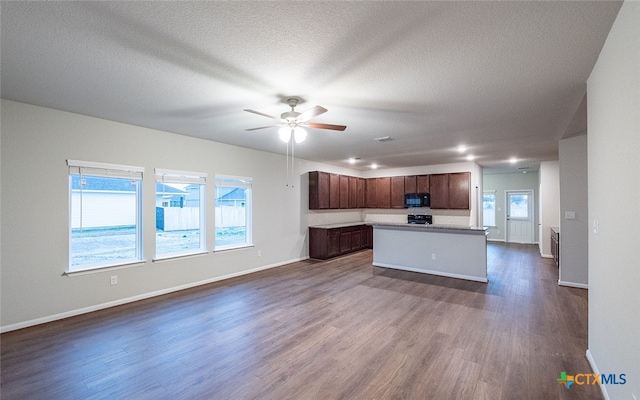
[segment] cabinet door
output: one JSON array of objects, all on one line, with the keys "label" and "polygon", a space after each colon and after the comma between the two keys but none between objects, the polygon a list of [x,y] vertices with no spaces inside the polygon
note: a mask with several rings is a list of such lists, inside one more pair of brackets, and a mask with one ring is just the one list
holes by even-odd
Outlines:
[{"label": "cabinet door", "polygon": [[428,175],[420,175],[416,177],[416,192],[419,193],[430,193],[430,176]]},{"label": "cabinet door", "polygon": [[351,251],[356,251],[361,249],[362,247],[362,241],[361,228],[357,226],[357,229],[352,232],[351,233]]},{"label": "cabinet door", "polygon": [[329,174],[325,172],[313,171],[309,173],[309,210],[324,209],[328,209],[330,205],[329,202]]},{"label": "cabinet door", "polygon": [[330,257],[336,256],[340,254],[340,240],[341,236],[340,233],[340,229],[330,229],[327,233],[327,256]]},{"label": "cabinet door", "polygon": [[449,174],[434,174],[429,176],[430,209],[447,209],[449,206]]},{"label": "cabinet door", "polygon": [[310,227],[309,230],[309,254],[310,258],[320,259],[324,259],[328,258],[327,249],[327,229],[314,228]]},{"label": "cabinet door", "polygon": [[349,231],[342,231],[340,235],[340,254],[345,254],[351,252],[351,232]]},{"label": "cabinet door", "polygon": [[405,177],[403,176],[390,177],[390,202],[391,208],[404,208],[405,181]]},{"label": "cabinet door", "polygon": [[366,201],[366,180],[363,178],[357,178],[357,202],[356,207],[359,208],[364,208],[367,206]]},{"label": "cabinet door", "polygon": [[362,239],[363,243],[363,247],[368,248],[373,248],[373,227],[369,225],[363,225],[361,229]]},{"label": "cabinet door", "polygon": [[340,175],[339,177],[340,193],[340,197],[339,201],[340,207],[338,208],[344,209],[349,208],[349,177]]},{"label": "cabinet door", "polygon": [[370,178],[366,180],[366,208],[377,208],[378,201],[377,200],[377,185],[376,178]]},{"label": "cabinet door", "polygon": [[411,176],[405,176],[404,179],[404,190],[405,194],[413,193],[417,193],[416,178],[415,174]]},{"label": "cabinet door", "polygon": [[453,173],[449,174],[449,209],[470,209],[470,172],[464,172],[462,173]]},{"label": "cabinet door", "polygon": [[391,208],[391,177],[384,177],[382,178],[376,178],[377,193],[377,208]]},{"label": "cabinet door", "polygon": [[357,182],[358,178],[354,177],[348,177],[349,185],[349,193],[348,208],[357,208],[357,198],[358,194],[357,189]]},{"label": "cabinet door", "polygon": [[330,199],[329,204],[330,202],[329,209],[340,209],[340,176],[337,174],[329,174],[329,185],[330,187],[329,191]]}]

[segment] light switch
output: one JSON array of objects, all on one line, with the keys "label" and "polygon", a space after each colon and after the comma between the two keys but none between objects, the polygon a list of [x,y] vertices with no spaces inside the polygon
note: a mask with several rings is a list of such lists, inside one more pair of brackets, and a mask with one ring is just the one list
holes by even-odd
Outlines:
[{"label": "light switch", "polygon": [[565,219],[570,220],[576,219],[575,218],[575,212],[571,211],[566,211],[565,214]]},{"label": "light switch", "polygon": [[598,232],[598,222],[597,220],[593,220],[593,233],[596,235],[600,234]]}]

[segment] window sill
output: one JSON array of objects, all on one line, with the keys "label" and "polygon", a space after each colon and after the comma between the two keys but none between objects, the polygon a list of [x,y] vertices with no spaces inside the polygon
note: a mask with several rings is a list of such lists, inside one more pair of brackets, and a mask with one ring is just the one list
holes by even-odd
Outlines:
[{"label": "window sill", "polygon": [[151,260],[155,263],[159,263],[171,261],[177,259],[189,258],[202,256],[208,254],[207,250],[206,251],[191,253],[179,254],[175,254],[164,257],[161,257]]},{"label": "window sill", "polygon": [[223,247],[215,248],[213,253],[230,251],[237,250],[241,250],[254,247],[256,246],[253,244],[244,244],[246,245],[234,246]]},{"label": "window sill", "polygon": [[70,277],[91,274],[102,272],[109,270],[116,270],[137,267],[144,265],[148,261],[144,260],[139,260],[128,263],[113,265],[100,266],[96,267],[82,269],[70,271],[66,271],[62,274]]}]

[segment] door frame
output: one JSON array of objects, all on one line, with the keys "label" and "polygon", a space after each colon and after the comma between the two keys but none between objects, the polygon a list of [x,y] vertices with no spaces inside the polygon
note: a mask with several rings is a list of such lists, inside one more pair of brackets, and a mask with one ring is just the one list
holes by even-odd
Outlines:
[{"label": "door frame", "polygon": [[504,215],[505,229],[505,242],[510,244],[509,237],[509,216],[508,214],[510,209],[509,204],[509,195],[516,193],[525,193],[529,195],[528,209],[530,220],[530,232],[531,242],[526,244],[536,244],[534,227],[535,221],[534,214],[535,206],[534,189],[513,189],[511,190],[505,190],[505,211]]}]

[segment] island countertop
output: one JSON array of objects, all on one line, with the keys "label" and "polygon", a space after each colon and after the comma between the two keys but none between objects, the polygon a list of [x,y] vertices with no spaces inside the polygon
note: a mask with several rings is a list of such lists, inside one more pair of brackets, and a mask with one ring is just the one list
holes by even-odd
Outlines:
[{"label": "island countertop", "polygon": [[430,224],[389,223],[377,223],[366,223],[375,227],[385,229],[394,229],[418,231],[425,231],[445,233],[467,234],[482,235],[487,235],[487,228],[483,227],[475,227],[456,225]]}]

